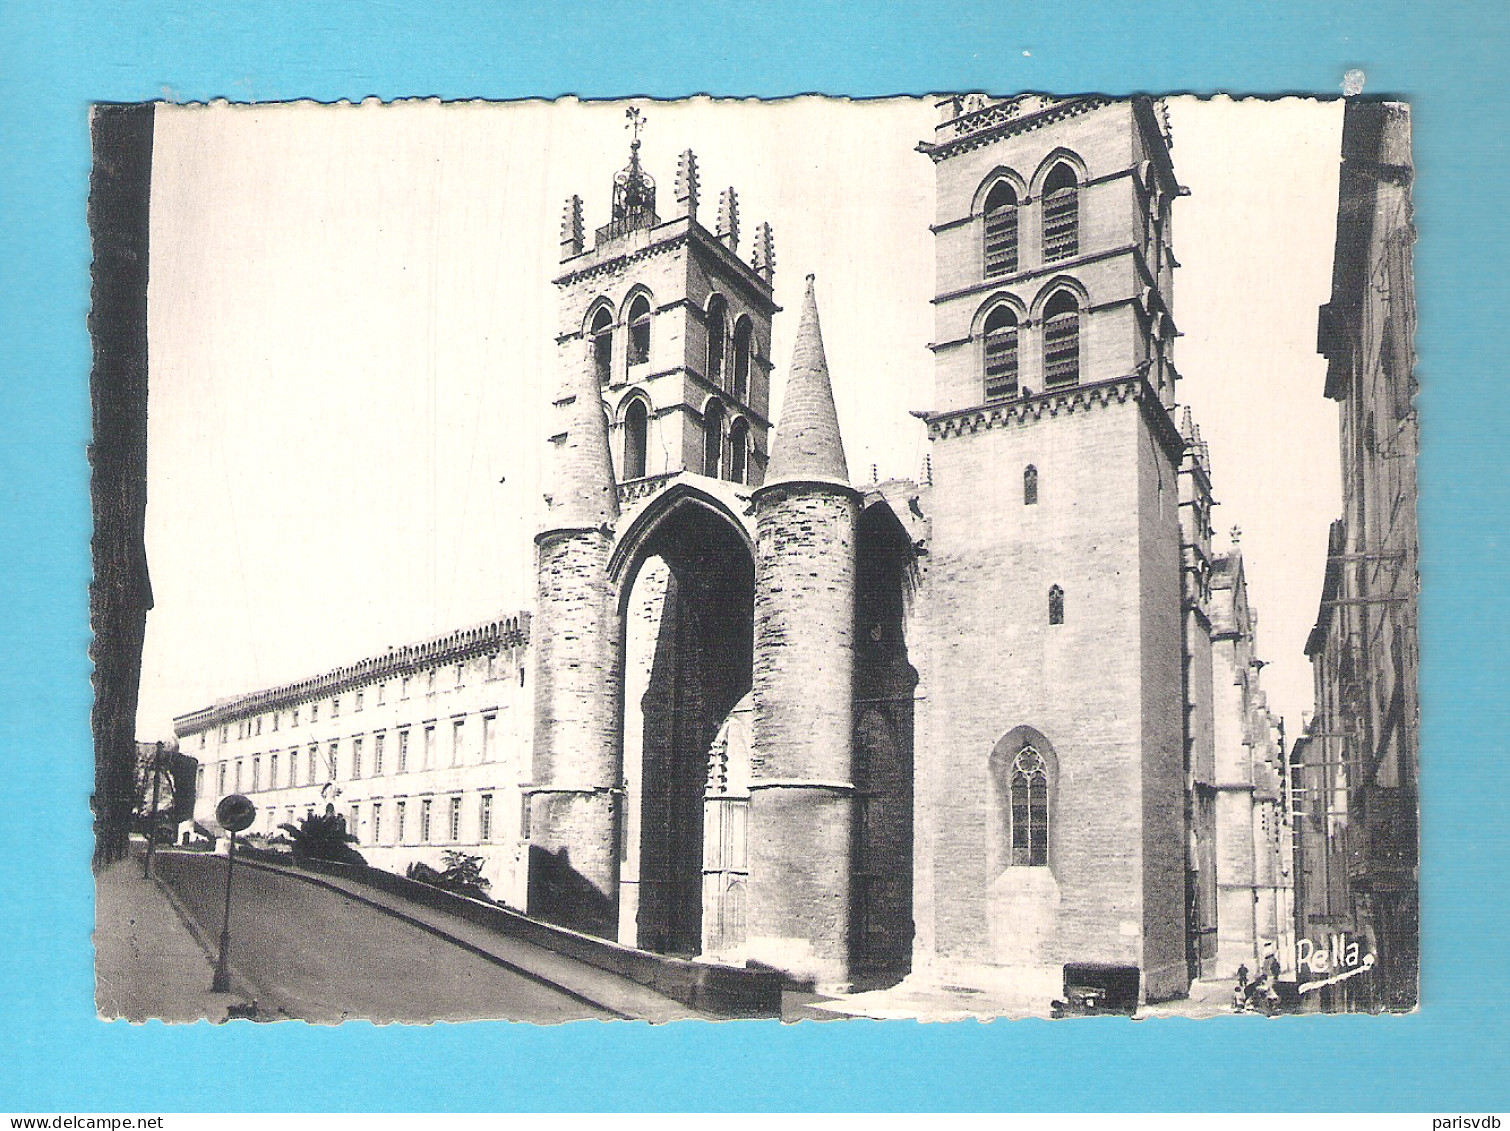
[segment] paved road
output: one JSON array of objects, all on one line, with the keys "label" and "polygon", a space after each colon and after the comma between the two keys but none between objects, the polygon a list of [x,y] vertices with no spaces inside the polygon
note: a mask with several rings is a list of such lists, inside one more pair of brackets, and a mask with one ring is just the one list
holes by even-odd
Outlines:
[{"label": "paved road", "polygon": [[[359,1017],[378,1022],[495,1019],[548,1023],[615,1016],[609,1010],[567,993],[546,981],[506,968],[425,930],[337,892],[279,873],[238,865],[234,883],[231,929],[232,968],[262,995],[260,1013],[272,1007],[289,1016],[326,1024]],[[193,917],[207,939],[218,940],[223,906],[226,861],[219,856],[176,854],[162,862],[172,868],[172,885],[185,911]]]}]

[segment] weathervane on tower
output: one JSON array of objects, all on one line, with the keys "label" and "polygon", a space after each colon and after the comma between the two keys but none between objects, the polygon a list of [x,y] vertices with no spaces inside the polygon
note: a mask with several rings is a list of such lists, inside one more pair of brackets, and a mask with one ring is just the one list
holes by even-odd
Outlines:
[{"label": "weathervane on tower", "polygon": [[631,155],[629,165],[615,176],[613,207],[613,220],[617,222],[639,219],[654,223],[654,181],[644,173],[639,159],[640,132],[648,119],[638,107],[630,107],[625,110],[626,122],[625,128],[632,130]]}]

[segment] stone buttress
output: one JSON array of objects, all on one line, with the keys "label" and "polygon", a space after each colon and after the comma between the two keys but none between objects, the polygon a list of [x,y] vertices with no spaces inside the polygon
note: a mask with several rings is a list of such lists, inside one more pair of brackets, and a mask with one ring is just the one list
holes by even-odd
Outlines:
[{"label": "stone buttress", "polygon": [[853,699],[856,533],[860,495],[850,486],[821,337],[812,280],[809,276],[784,406],[764,486],[753,495],[757,534],[754,610],[753,737],[749,814],[750,884],[747,953],[750,960],[824,987],[842,987],[850,983],[851,846],[854,820]]}]

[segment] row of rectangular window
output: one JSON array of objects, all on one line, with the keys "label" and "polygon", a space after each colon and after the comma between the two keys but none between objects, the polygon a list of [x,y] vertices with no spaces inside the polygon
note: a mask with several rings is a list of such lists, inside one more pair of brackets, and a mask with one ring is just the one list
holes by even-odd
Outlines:
[{"label": "row of rectangular window", "polygon": [[[283,712],[274,712],[269,715],[240,720],[237,726],[237,740],[260,736],[263,732],[263,719],[268,718],[271,732],[278,732],[282,720]],[[465,663],[459,663],[454,666],[454,690],[465,686]],[[410,698],[412,676],[403,676],[400,681],[400,701]],[[436,692],[437,669],[431,668],[426,671],[427,695]],[[387,682],[376,683],[376,705],[384,705]],[[363,711],[365,703],[365,692],[356,692],[353,698],[354,711]],[[340,717],[341,696],[330,699],[330,717]],[[319,720],[320,702],[309,703],[309,721],[313,723]],[[289,711],[290,727],[300,726],[300,709],[296,707]],[[223,724],[220,729],[220,742],[229,742],[229,724]],[[494,657],[489,657],[488,680],[500,678],[494,671],[493,663]],[[517,670],[520,686],[524,686],[525,670],[522,666]],[[207,732],[200,733],[200,747],[205,748]]]},{"label": "row of rectangular window", "polygon": [[[371,835],[364,837],[361,830],[362,802],[351,803],[346,814],[348,831],[357,838],[357,843],[373,846],[415,844],[435,844],[491,843],[493,839],[495,811],[494,793],[479,794],[477,810],[477,839],[464,841],[461,835],[463,796],[459,794],[446,797],[444,837],[437,837],[433,797],[417,799],[418,834],[416,840],[408,841],[409,799],[392,800],[392,810],[385,810],[385,800],[367,801]],[[285,810],[286,823],[293,825],[296,806],[287,806]],[[391,811],[391,825],[387,826],[388,839],[385,839],[385,819]],[[306,817],[314,812],[314,808],[308,808]]]},{"label": "row of rectangular window", "polygon": [[[339,780],[340,739],[327,743],[325,765],[329,775],[321,780],[320,743],[311,743],[306,752],[291,747],[288,752],[286,785],[279,785],[280,753],[268,754],[268,789],[296,787],[300,752],[306,753],[308,766],[304,785],[312,785]],[[250,758],[219,762],[217,785],[219,795],[224,796],[230,783],[238,793],[247,788],[254,792],[262,789],[262,755],[255,755]],[[374,733],[369,777],[382,777],[387,769],[387,732]],[[452,720],[450,768],[464,765],[464,719]],[[482,715],[481,764],[489,763],[495,748],[494,729],[497,715]],[[365,736],[352,738],[349,780],[364,778]],[[409,773],[410,739],[412,728],[396,730],[398,738],[395,773]],[[442,768],[435,765],[435,725],[425,725],[423,729],[422,761],[419,770]],[[234,768],[234,783],[227,781],[227,766]],[[243,766],[250,769],[250,778],[243,778]]]}]

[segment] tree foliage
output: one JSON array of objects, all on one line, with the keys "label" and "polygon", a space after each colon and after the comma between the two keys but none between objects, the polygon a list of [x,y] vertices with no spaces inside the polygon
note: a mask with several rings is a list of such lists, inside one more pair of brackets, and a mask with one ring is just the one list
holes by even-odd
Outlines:
[{"label": "tree foliage", "polygon": [[324,814],[309,813],[296,825],[285,823],[278,826],[289,834],[294,860],[316,860],[352,864],[366,864],[365,859],[351,845],[357,842],[357,838],[348,832],[345,818],[335,812],[333,805],[328,805]]}]

